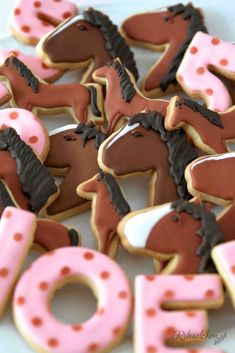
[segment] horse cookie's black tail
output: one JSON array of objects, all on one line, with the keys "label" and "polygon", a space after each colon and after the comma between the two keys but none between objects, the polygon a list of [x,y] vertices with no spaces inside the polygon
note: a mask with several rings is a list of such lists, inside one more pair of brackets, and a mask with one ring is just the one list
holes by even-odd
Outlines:
[{"label": "horse cookie's black tail", "polygon": [[15,204],[11,196],[11,195],[5,185],[1,180],[0,183],[0,215],[3,212],[6,207],[11,206],[15,206]]},{"label": "horse cookie's black tail", "polygon": [[97,102],[97,91],[96,87],[95,87],[91,85],[87,87],[89,88],[88,89],[90,93],[90,103],[92,112],[95,116],[100,117],[102,116],[102,114],[98,107]]},{"label": "horse cookie's black tail", "polygon": [[74,229],[72,228],[68,230],[68,235],[70,236],[71,242],[71,246],[78,246],[80,243],[80,238],[78,232]]}]

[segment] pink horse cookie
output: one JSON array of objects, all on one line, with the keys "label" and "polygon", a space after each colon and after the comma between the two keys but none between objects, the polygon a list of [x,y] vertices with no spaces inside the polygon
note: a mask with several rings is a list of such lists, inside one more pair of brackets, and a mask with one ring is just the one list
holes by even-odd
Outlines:
[{"label": "pink horse cookie", "polygon": [[20,41],[24,43],[34,45],[38,42],[40,38],[66,19],[77,14],[77,10],[76,6],[72,2],[65,0],[41,0],[37,1],[33,0],[28,1],[26,0],[16,0],[10,17],[10,29],[14,36]]},{"label": "pink horse cookie", "polygon": [[47,156],[49,149],[49,138],[47,130],[44,127],[39,118],[38,118],[31,112],[27,110],[18,108],[8,108],[6,109],[0,110],[0,129],[6,127],[10,127],[16,130],[17,133],[24,142],[29,145],[41,160],[45,160]]},{"label": "pink horse cookie", "polygon": [[[135,281],[135,316],[134,341],[135,353],[170,353],[174,352],[183,353],[219,353],[219,350],[201,349],[191,349],[184,347],[190,344],[200,342],[206,338],[207,326],[207,313],[201,309],[217,308],[223,304],[223,291],[222,284],[218,275],[166,275],[146,276],[142,275],[137,277]],[[182,348],[177,348],[169,347],[168,342],[172,346],[185,346]]]},{"label": "pink horse cookie", "polygon": [[5,61],[11,54],[17,57],[22,61],[24,62],[26,66],[28,66],[30,70],[31,70],[40,78],[45,81],[49,83],[51,83],[55,81],[61,77],[63,73],[63,71],[57,69],[51,68],[50,68],[45,64],[43,62],[40,58],[34,55],[27,55],[18,50],[15,50],[1,49],[0,54],[0,62],[4,64]]},{"label": "pink horse cookie", "polygon": [[7,207],[3,213],[0,222],[0,294],[0,317],[4,312],[4,310],[14,285],[21,269],[24,260],[33,242],[33,237],[36,226],[36,217],[33,213],[12,207]]},{"label": "pink horse cookie", "polygon": [[225,85],[211,70],[235,81],[235,45],[233,44],[214,37],[202,32],[197,32],[192,40],[178,69],[177,74],[177,80],[186,92],[191,96],[204,99],[209,109],[217,111],[226,111],[232,104],[231,98]]},{"label": "pink horse cookie", "polygon": [[[26,340],[37,352],[64,353],[80,353],[107,352],[121,340],[127,328],[131,311],[131,296],[130,287],[125,274],[117,264],[106,256],[90,249],[65,247],[46,254],[35,261],[30,269],[24,273],[17,285],[14,295],[14,318],[17,327]],[[59,322],[47,308],[57,287],[72,281],[70,280],[83,282],[94,290],[98,299],[98,307],[96,313],[86,322],[70,325]]]},{"label": "pink horse cookie", "polygon": [[234,257],[235,251],[235,241],[231,241],[226,243],[218,245],[212,249],[212,257],[217,269],[223,280],[230,294],[231,299],[233,304],[233,307],[235,307],[235,261]]}]

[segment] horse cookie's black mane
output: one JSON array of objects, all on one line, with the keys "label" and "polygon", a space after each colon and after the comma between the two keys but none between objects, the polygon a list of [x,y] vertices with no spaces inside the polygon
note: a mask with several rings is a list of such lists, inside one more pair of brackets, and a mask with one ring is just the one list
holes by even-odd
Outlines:
[{"label": "horse cookie's black mane", "polygon": [[199,268],[199,273],[208,272],[215,272],[214,270],[213,262],[211,259],[211,251],[214,246],[224,241],[223,234],[214,214],[206,209],[203,203],[199,204],[182,200],[177,200],[171,204],[171,208],[178,212],[185,212],[190,215],[195,219],[201,221],[201,227],[195,232],[201,238],[202,242],[199,246],[197,250],[196,254],[201,257]]},{"label": "horse cookie's black mane", "polygon": [[167,144],[168,150],[168,158],[170,165],[170,173],[173,177],[176,185],[179,197],[187,200],[192,197],[189,193],[187,188],[187,184],[184,176],[184,172],[187,165],[191,162],[198,157],[197,152],[189,142],[183,129],[180,129],[172,131],[167,131],[164,126],[164,118],[162,114],[156,111],[153,111],[145,113],[139,113],[131,117],[127,125],[132,125],[136,123],[140,123],[145,129],[151,129],[158,133],[159,133],[161,140]]},{"label": "horse cookie's black mane", "polygon": [[13,67],[26,82],[27,85],[31,87],[32,91],[35,93],[37,93],[39,89],[39,80],[34,75],[30,69],[20,60],[15,56],[11,55],[5,60],[4,64],[5,66],[9,66],[11,63]]},{"label": "horse cookie's black mane", "polygon": [[110,196],[111,203],[112,203],[117,213],[122,217],[123,217],[128,213],[130,212],[130,207],[126,200],[125,199],[120,188],[120,187],[117,182],[111,174],[100,171],[99,176],[99,180],[102,180],[105,184]]},{"label": "horse cookie's black mane", "polygon": [[161,81],[160,85],[163,92],[167,90],[168,86],[171,84],[177,85],[176,73],[185,53],[186,50],[195,34],[199,31],[207,33],[207,30],[205,26],[203,21],[203,17],[199,9],[193,7],[191,3],[184,5],[180,3],[176,5],[168,7],[168,11],[171,11],[171,16],[165,17],[165,21],[168,21],[172,17],[179,16],[177,15],[182,15],[182,20],[186,20],[190,19],[190,22],[188,30],[188,35],[186,40],[179,49],[173,59],[168,71]]},{"label": "horse cookie's black mane", "polygon": [[103,35],[106,45],[106,47],[110,55],[113,59],[119,57],[125,66],[132,72],[136,79],[138,79],[138,70],[134,58],[133,52],[132,52],[122,36],[120,34],[116,25],[114,25],[108,16],[101,12],[92,8],[90,8],[83,12],[84,19],[93,25],[99,27]]},{"label": "horse cookie's black mane", "polygon": [[135,96],[136,92],[134,85],[131,80],[126,70],[124,65],[116,59],[110,65],[108,62],[107,66],[112,66],[116,71],[119,77],[120,81],[121,94],[123,99],[127,102],[130,102],[134,96]]},{"label": "horse cookie's black mane", "polygon": [[78,125],[74,132],[77,134],[82,134],[82,136],[84,147],[88,140],[95,139],[96,143],[96,148],[98,149],[102,143],[107,137],[102,131],[95,127],[95,124],[92,122],[87,123],[89,124],[84,124],[82,123],[78,124]]}]

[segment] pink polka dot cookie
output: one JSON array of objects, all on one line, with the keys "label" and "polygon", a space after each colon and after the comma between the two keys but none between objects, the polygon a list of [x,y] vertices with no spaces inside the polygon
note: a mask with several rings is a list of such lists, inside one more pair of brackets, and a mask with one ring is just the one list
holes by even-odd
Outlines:
[{"label": "pink polka dot cookie", "polygon": [[[131,291],[126,276],[118,265],[108,257],[95,251],[83,248],[70,248],[66,247],[57,250],[50,254],[46,254],[35,261],[30,269],[24,273],[17,285],[14,295],[14,319],[17,327],[25,339],[37,352],[64,353],[88,353],[108,351],[121,340],[126,330],[131,311]],[[97,311],[92,318],[85,322],[72,325],[64,324],[56,319],[48,308],[48,304],[57,288],[73,280],[81,281],[91,287],[95,292],[98,299]]]},{"label": "pink polka dot cookie", "polygon": [[49,138],[48,133],[46,129],[43,125],[41,121],[31,112],[27,110],[18,108],[8,108],[6,109],[0,110],[0,129],[6,127],[10,127],[15,129],[17,133],[23,141],[31,147],[34,151],[42,160],[46,159],[49,149]]},{"label": "pink polka dot cookie", "polygon": [[[15,50],[1,49],[0,54],[0,62],[3,64],[5,61],[11,54],[17,57],[22,61],[24,62],[26,66],[28,66],[30,70],[31,70],[40,78],[45,81],[49,83],[51,83],[55,81],[61,77],[63,73],[63,71],[57,69],[51,68],[48,67],[39,57],[32,55],[27,55],[18,50]],[[1,98],[1,93],[0,96]]]},{"label": "pink polka dot cookie", "polygon": [[[219,275],[166,275],[146,276],[142,275],[137,277],[135,283],[135,318],[134,339],[135,353],[170,353],[176,350],[166,344],[168,343],[172,346],[178,346],[188,344],[194,344],[205,339],[208,326],[207,319],[207,313],[201,309],[217,308],[223,304],[223,290]],[[176,352],[185,353],[212,353],[212,350],[197,350],[186,348],[180,348]]]},{"label": "pink polka dot cookie", "polygon": [[68,18],[77,14],[77,9],[74,3],[66,0],[37,0],[39,1],[31,0],[30,1],[24,0],[16,0],[10,16],[10,29],[13,35],[21,42],[28,44],[35,45],[39,40],[43,36],[50,31],[56,26],[63,21]]},{"label": "pink polka dot cookie", "polygon": [[234,256],[235,252],[235,241],[231,241],[226,243],[218,245],[212,249],[212,257],[218,271],[218,272],[222,278],[230,294],[231,299],[233,304],[233,307],[235,307],[235,260]]},{"label": "pink polka dot cookie", "polygon": [[225,111],[232,105],[231,98],[225,85],[213,72],[213,71],[218,73],[225,77],[235,80],[235,45],[233,44],[214,37],[202,32],[197,32],[193,38],[178,69],[176,77],[178,81],[183,88],[190,96],[204,99],[209,109],[217,111]]},{"label": "pink polka dot cookie", "polygon": [[33,236],[36,226],[36,217],[33,213],[12,207],[7,207],[3,213],[0,222],[0,294],[0,317],[2,316],[14,285],[20,272],[24,260],[33,242]]}]

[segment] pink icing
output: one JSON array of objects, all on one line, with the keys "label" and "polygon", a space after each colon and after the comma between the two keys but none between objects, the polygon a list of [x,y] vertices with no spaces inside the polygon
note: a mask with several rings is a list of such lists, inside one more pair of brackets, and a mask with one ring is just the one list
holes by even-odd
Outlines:
[{"label": "pink icing", "polygon": [[231,241],[219,245],[213,248],[212,253],[212,257],[219,273],[223,279],[230,293],[234,308],[235,306],[235,256],[234,258],[235,250],[235,241]]},{"label": "pink icing", "polygon": [[14,285],[21,269],[22,264],[33,241],[33,233],[36,226],[36,217],[33,213],[12,207],[7,207],[4,211],[1,218],[0,223],[0,294],[0,316],[2,315],[6,304],[11,293],[12,288]]},{"label": "pink icing", "polygon": [[[124,273],[116,263],[106,256],[90,249],[65,247],[44,255],[34,262],[31,268],[24,273],[17,285],[14,295],[13,307],[15,322],[19,330],[32,346],[41,351],[63,353],[76,353],[102,351],[111,346],[123,332],[128,324],[131,307],[131,294],[129,285],[126,277]],[[72,325],[66,325],[56,319],[48,309],[48,302],[55,287],[63,280],[78,275],[90,281],[96,289],[98,300],[98,306],[97,311],[92,318],[82,324]]]},{"label": "pink icing", "polygon": [[49,139],[47,131],[43,127],[41,121],[32,113],[30,111],[18,108],[9,108],[7,109],[0,110],[0,127],[4,125],[8,127],[14,128],[24,142],[30,146],[36,153],[40,157],[46,158],[45,151],[47,150],[49,143]]},{"label": "pink icing", "polygon": [[[44,35],[55,28],[51,23],[57,25],[62,22],[69,17],[76,15],[77,11],[75,4],[69,1],[65,0],[32,0],[28,1],[24,0],[16,0],[10,17],[10,21],[11,25],[17,33],[23,37],[29,39],[33,39],[37,41]],[[50,19],[49,24],[46,20]],[[45,19],[45,22],[41,19]]]},{"label": "pink icing", "polygon": [[[32,55],[26,55],[19,51],[20,50],[15,50],[1,49],[0,54],[0,61],[3,62],[9,57],[9,55],[13,54],[19,58],[30,70],[40,78],[46,81],[52,82],[53,81],[57,79],[61,75],[61,71],[51,68],[47,67],[39,57]],[[1,98],[1,93],[0,96]]]},{"label": "pink icing", "polygon": [[227,88],[221,80],[207,69],[211,67],[227,76],[233,75],[234,80],[235,78],[235,45],[201,32],[197,32],[191,42],[179,67],[177,73],[177,79],[184,89],[190,94],[196,94],[205,99],[208,106],[211,110],[224,111],[230,107],[231,103],[231,99]]},{"label": "pink icing", "polygon": [[[195,308],[206,308],[213,307],[213,304],[222,304],[223,298],[223,290],[219,276],[215,275],[167,275],[145,276],[137,276],[135,283],[135,328],[134,337],[135,353],[166,353],[175,352],[174,348],[169,347],[164,342],[167,335],[173,345],[178,345],[187,343],[182,341],[187,333],[191,334],[200,334],[202,331],[207,332],[207,313],[203,310],[195,310]],[[168,308],[174,309],[179,308],[188,310],[166,311],[161,308],[164,303],[168,303]],[[210,353],[219,351],[204,349],[202,350],[198,349],[196,353]],[[177,349],[177,353],[190,353],[188,348]]]}]

